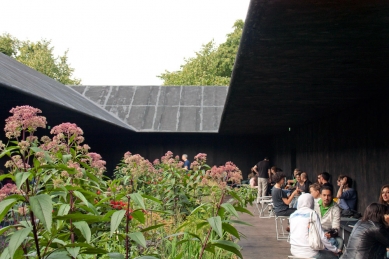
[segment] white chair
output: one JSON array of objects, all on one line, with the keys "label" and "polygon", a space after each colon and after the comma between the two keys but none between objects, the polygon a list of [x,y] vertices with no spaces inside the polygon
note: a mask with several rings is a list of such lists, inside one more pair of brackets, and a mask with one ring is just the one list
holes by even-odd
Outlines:
[{"label": "white chair", "polygon": [[262,196],[264,197],[259,197],[257,200],[256,206],[258,210],[259,216],[259,218],[270,218],[275,216],[273,209],[272,198],[271,196]]},{"label": "white chair", "polygon": [[289,240],[289,232],[286,231],[286,229],[284,229],[284,222],[287,222],[288,225],[289,217],[290,216],[275,216],[276,230],[276,236],[277,240]]},{"label": "white chair", "polygon": [[314,258],[306,258],[294,256],[288,256],[288,259],[316,259]]}]

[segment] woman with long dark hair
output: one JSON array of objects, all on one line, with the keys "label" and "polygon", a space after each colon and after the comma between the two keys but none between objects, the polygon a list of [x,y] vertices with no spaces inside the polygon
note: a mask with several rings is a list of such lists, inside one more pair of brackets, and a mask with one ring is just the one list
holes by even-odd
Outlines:
[{"label": "woman with long dark hair", "polygon": [[389,207],[376,203],[372,203],[365,210],[362,220],[358,221],[351,233],[346,250],[341,259],[383,259],[387,249],[389,246],[389,233],[388,229],[389,215]]},{"label": "woman with long dark hair", "polygon": [[387,185],[383,185],[381,188],[379,199],[379,203],[384,205],[389,206],[389,184],[385,184]]}]

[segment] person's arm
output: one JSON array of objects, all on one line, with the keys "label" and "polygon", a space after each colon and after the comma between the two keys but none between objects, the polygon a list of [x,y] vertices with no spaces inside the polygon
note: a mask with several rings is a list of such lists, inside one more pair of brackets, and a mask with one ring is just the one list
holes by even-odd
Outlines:
[{"label": "person's arm", "polygon": [[321,226],[320,219],[318,215],[314,212],[313,215],[314,225],[315,223],[316,229],[317,229],[320,236],[321,240],[325,247],[326,248],[330,251],[334,253],[339,253],[341,250],[332,245],[327,238]]},{"label": "person's arm", "polygon": [[338,190],[337,195],[336,197],[340,199],[343,193],[343,184],[341,184]]},{"label": "person's arm", "polygon": [[256,171],[257,176],[258,175],[257,166],[256,164],[252,169],[255,173]]},{"label": "person's arm", "polygon": [[291,193],[289,197],[285,198],[282,198],[283,202],[287,205],[289,205],[293,199],[293,198],[297,193],[299,189],[297,187],[296,190]]},{"label": "person's arm", "polygon": [[333,214],[332,223],[332,228],[337,230],[339,233],[340,227],[340,223],[341,215],[340,208],[335,204],[334,206],[336,207],[332,208],[332,216]]}]

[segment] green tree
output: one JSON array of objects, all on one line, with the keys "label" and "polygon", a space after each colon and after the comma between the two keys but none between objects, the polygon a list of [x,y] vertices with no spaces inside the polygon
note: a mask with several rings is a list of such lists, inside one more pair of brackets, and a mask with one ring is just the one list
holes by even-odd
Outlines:
[{"label": "green tree", "polygon": [[243,20],[237,20],[234,24],[232,33],[228,34],[226,41],[218,46],[217,47],[213,40],[204,45],[203,44],[201,50],[195,53],[195,57],[184,59],[184,64],[180,66],[180,70],[171,72],[166,70],[160,75],[158,77],[164,80],[164,85],[229,85],[233,67],[238,49],[244,24]]},{"label": "green tree", "polygon": [[12,57],[18,61],[66,85],[77,85],[81,83],[81,79],[73,78],[72,77],[74,70],[68,63],[67,51],[61,56],[55,57],[53,53],[54,47],[50,46],[51,41],[43,40],[35,42],[25,41],[21,41],[17,39],[9,34],[4,34],[0,36],[0,52]]}]

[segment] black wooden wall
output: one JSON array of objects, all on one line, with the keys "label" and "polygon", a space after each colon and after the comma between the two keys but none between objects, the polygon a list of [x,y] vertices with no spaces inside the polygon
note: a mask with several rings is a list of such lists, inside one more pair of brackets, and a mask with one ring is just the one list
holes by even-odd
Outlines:
[{"label": "black wooden wall", "polygon": [[378,200],[380,188],[383,184],[389,184],[389,108],[388,99],[384,97],[359,104],[353,107],[313,123],[294,128],[287,134],[275,136],[273,141],[275,164],[289,172],[296,166],[307,172],[310,178],[315,181],[319,173],[326,171],[332,175],[332,182],[337,192],[336,179],[341,174],[348,175],[355,180],[354,186],[358,193],[358,210],[362,212],[367,205]]}]

